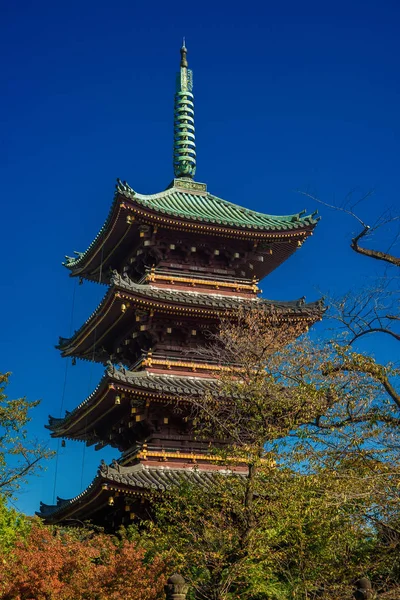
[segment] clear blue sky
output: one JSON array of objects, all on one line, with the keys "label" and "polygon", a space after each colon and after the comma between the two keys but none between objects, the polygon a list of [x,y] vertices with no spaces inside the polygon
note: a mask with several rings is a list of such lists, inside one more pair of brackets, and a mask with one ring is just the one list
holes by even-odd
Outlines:
[{"label": "clear blue sky", "polygon": [[[58,417],[66,363],[54,348],[59,335],[69,336],[73,282],[61,264],[64,255],[87,247],[104,221],[112,200],[116,176],[127,180],[133,188],[146,194],[163,190],[172,179],[172,128],[174,87],[182,36],[186,36],[189,64],[194,71],[198,166],[196,180],[207,182],[210,192],[259,211],[283,214],[318,206],[295,193],[297,189],[309,189],[328,201],[340,202],[349,191],[376,189],[374,199],[361,209],[366,220],[374,220],[384,207],[399,204],[400,85],[399,80],[399,3],[394,1],[312,2],[153,2],[116,1],[112,2],[28,2],[23,0],[2,5],[0,30],[2,94],[0,99],[1,255],[1,310],[0,371],[13,371],[10,394],[42,399],[31,428],[33,434],[46,441],[49,433],[43,429],[49,413]],[[341,293],[370,279],[371,265],[350,251],[346,242],[357,227],[351,220],[322,208],[322,219],[315,234],[295,256],[262,283],[265,297],[291,299],[306,295],[310,301],[325,292]],[[57,494],[65,498],[81,492],[82,444],[70,442],[60,452]],[[71,409],[84,399],[97,383],[103,368],[79,362],[68,370],[64,408]],[[40,479],[34,479],[16,503],[23,511],[34,512],[41,500],[52,502],[55,462]],[[89,283],[77,287],[73,330],[92,312],[105,290]],[[83,486],[89,484],[102,457],[107,460],[116,453],[87,450],[83,470]]]}]

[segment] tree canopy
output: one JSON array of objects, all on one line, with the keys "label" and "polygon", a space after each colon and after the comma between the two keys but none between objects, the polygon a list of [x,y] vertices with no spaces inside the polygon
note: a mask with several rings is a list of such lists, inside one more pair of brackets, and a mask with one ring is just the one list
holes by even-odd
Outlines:
[{"label": "tree canopy", "polygon": [[0,494],[7,497],[11,496],[27,481],[28,477],[38,472],[43,466],[44,461],[52,456],[53,452],[36,440],[29,438],[26,427],[31,419],[31,411],[38,405],[40,401],[29,401],[25,398],[9,399],[5,393],[5,389],[9,381],[10,373],[0,373]]}]

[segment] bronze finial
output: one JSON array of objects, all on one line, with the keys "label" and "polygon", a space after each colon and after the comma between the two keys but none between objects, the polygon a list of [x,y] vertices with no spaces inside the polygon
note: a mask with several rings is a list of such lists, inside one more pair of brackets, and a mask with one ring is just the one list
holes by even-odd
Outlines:
[{"label": "bronze finial", "polygon": [[187,56],[186,58],[187,50],[185,43],[185,38],[183,38],[183,44],[180,51],[181,53],[181,58],[180,67],[188,67]]}]

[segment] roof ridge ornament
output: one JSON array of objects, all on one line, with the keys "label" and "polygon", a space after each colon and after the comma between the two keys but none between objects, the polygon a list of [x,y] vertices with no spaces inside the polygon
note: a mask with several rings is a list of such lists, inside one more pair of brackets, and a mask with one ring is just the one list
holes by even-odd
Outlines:
[{"label": "roof ridge ornament", "polygon": [[193,77],[192,71],[188,69],[187,54],[187,50],[184,37],[181,52],[180,70],[177,75],[174,108],[174,148],[173,159],[174,173],[176,178],[185,178],[192,179],[196,171],[196,156],[194,114]]}]

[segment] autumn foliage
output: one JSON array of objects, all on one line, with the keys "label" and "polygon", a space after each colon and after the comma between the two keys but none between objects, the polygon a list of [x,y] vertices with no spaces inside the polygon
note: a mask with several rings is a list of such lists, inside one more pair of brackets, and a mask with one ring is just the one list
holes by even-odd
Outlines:
[{"label": "autumn foliage", "polygon": [[42,524],[34,522],[28,535],[21,537],[15,544],[12,552],[4,553],[0,565],[0,597],[4,600],[144,600],[155,600],[163,597],[162,592],[168,567],[161,558],[146,559],[145,551],[127,540],[119,540],[100,533],[78,530],[66,530],[42,526]]}]

